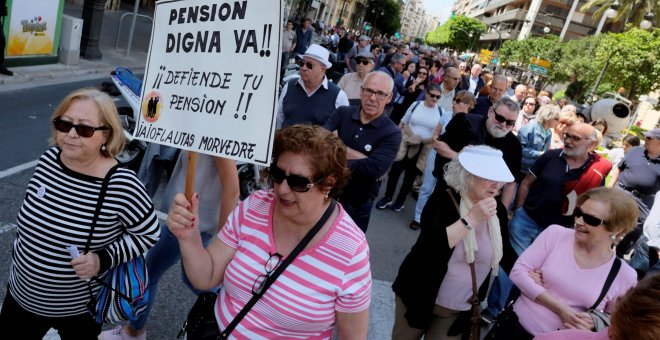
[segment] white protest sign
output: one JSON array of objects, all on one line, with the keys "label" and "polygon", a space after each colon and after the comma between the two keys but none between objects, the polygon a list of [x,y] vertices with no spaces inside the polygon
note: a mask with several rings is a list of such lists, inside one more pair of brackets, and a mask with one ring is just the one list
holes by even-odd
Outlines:
[{"label": "white protest sign", "polygon": [[278,70],[280,55],[281,14],[280,1],[264,0],[213,1],[209,0],[171,0],[156,2],[153,30],[142,91],[140,116],[134,134],[138,139],[202,153],[260,164],[269,164],[275,128],[275,106],[277,102]]}]

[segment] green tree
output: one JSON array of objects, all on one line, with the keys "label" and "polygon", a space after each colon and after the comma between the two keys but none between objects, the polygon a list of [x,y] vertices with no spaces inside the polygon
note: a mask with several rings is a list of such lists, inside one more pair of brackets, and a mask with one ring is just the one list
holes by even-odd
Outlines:
[{"label": "green tree", "polygon": [[372,23],[372,29],[376,29],[379,33],[384,33],[391,35],[399,30],[401,20],[400,15],[400,6],[398,2],[394,0],[369,0],[365,14],[365,21]]},{"label": "green tree", "polygon": [[628,93],[628,98],[636,98],[638,93],[643,94],[660,89],[660,54],[660,30],[656,29],[651,32],[634,28],[622,33],[612,33],[604,35],[596,50],[596,58],[603,61],[610,57],[609,65],[604,77],[603,83],[613,84],[615,88],[624,87]]},{"label": "green tree", "polygon": [[553,81],[564,81],[568,79],[562,71],[556,64],[561,61],[563,55],[562,50],[562,44],[558,37],[553,35],[539,37],[532,37],[522,40],[508,40],[503,43],[498,55],[501,63],[505,65],[512,62],[516,62],[525,66],[530,63],[531,58],[537,58],[550,61],[552,63],[548,71],[549,78]]},{"label": "green tree", "polygon": [[463,51],[472,48],[481,35],[486,29],[486,25],[475,19],[458,15],[451,18],[434,31],[429,33],[426,38],[426,43],[430,45],[446,47],[449,47],[459,51]]}]

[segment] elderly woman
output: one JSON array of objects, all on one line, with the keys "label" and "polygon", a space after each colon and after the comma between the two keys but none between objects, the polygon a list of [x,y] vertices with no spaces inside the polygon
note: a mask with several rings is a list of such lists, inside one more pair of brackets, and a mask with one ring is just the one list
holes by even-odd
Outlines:
[{"label": "elderly woman", "polygon": [[[421,232],[417,241],[403,262],[393,286],[396,297],[396,310],[392,339],[405,339],[460,339],[460,333],[469,331],[470,300],[473,295],[472,280],[480,287],[478,296],[481,300],[485,298],[490,274],[497,275],[500,265],[506,270],[510,269],[515,259],[515,254],[508,241],[506,208],[496,198],[504,182],[510,182],[514,179],[502,157],[502,152],[483,145],[463,148],[459,155],[445,166],[444,178],[451,189],[430,198],[421,219]],[[474,264],[476,276],[472,277],[469,263]]]},{"label": "elderly woman", "polygon": [[[104,273],[112,266],[130,260],[146,251],[156,243],[159,233],[158,223],[153,206],[143,186],[131,170],[119,168],[115,156],[122,150],[124,143],[123,132],[113,100],[106,94],[94,89],[81,89],[69,94],[55,110],[51,120],[52,136],[50,142],[55,145],[42,155],[31,178],[17,219],[18,229],[17,238],[13,245],[13,256],[7,293],[0,314],[0,325],[9,338],[41,339],[50,328],[55,328],[62,339],[95,339],[101,331],[101,325],[96,323],[87,306],[91,292],[95,294],[100,286],[90,278]],[[97,203],[102,205],[90,240],[90,231],[93,227]],[[103,180],[108,181],[104,199],[99,202]],[[82,254],[73,259],[68,250],[71,245]],[[89,239],[89,252],[84,252]]]},{"label": "elderly woman", "polygon": [[524,126],[528,124],[528,122],[535,118],[536,118],[536,114],[537,108],[536,106],[537,102],[534,97],[526,97],[521,103],[521,107],[513,129],[512,130],[516,135],[520,129]]},{"label": "elderly woman", "polygon": [[[403,137],[399,151],[389,173],[385,195],[376,205],[376,209],[384,209],[390,206],[392,210],[398,212],[402,210],[407,196],[411,191],[416,177],[420,175],[425,167],[428,154],[432,147],[434,129],[439,125],[446,126],[451,118],[451,112],[443,113],[438,106],[438,101],[441,95],[441,86],[436,84],[429,84],[426,92],[424,101],[415,102],[409,108],[399,124],[403,133]],[[399,180],[400,175],[405,172],[404,179],[395,201],[393,199]]]},{"label": "elderly woman", "polygon": [[618,262],[621,266],[602,299],[594,308],[610,314],[617,299],[637,283],[637,273],[628,265],[619,260],[611,246],[633,228],[638,214],[634,200],[622,191],[609,188],[597,187],[578,196],[575,212],[575,228],[571,229],[558,225],[551,225],[540,234],[530,247],[523,252],[512,269],[510,277],[522,293],[519,298],[501,314],[488,339],[530,339],[535,335],[565,328],[593,329],[594,323],[590,315],[585,312],[596,303],[613,266]]},{"label": "elderly woman", "polygon": [[552,137],[551,142],[550,149],[559,149],[564,147],[563,138],[563,134],[566,132],[567,128],[578,122],[576,111],[576,107],[572,105],[566,105],[560,110],[559,119],[559,123],[556,127],[552,129]]},{"label": "elderly woman", "polygon": [[[177,194],[166,224],[178,239],[186,275],[197,289],[210,289],[222,283],[214,308],[218,328],[224,331],[254,294],[259,294],[261,284],[291,253],[303,238],[321,218],[348,179],[346,148],[338,137],[319,126],[295,125],[278,131],[274,140],[273,158],[268,177],[273,189],[256,192],[239,204],[216,239],[204,250],[198,230],[198,199],[196,193],[189,202],[183,194]],[[341,339],[366,339],[371,289],[368,245],[364,234],[338,203],[326,221],[303,250],[280,275],[233,331],[232,338],[272,338],[276,337],[330,339],[335,323]]]},{"label": "elderly woman", "polygon": [[[422,211],[429,197],[432,193],[437,181],[436,177],[432,174],[435,163],[435,158],[437,154],[436,150],[431,150],[426,161],[423,177],[423,183],[420,189],[415,209],[415,214],[413,220],[410,224],[409,227],[414,230],[418,230]],[[474,95],[468,91],[459,91],[454,96],[452,108],[453,108],[452,117],[458,113],[466,113],[473,109],[476,102]],[[438,124],[435,129],[432,138],[433,140],[437,140],[440,135],[444,132],[444,124]]]},{"label": "elderly woman", "polygon": [[[517,135],[522,147],[522,157],[521,170],[523,174],[527,174],[533,164],[543,153],[549,149],[551,143],[552,133],[552,129],[556,128],[559,122],[559,114],[560,110],[558,106],[552,105],[545,105],[538,109],[536,119],[531,120],[528,124],[523,126]],[[533,98],[527,98],[526,102],[531,100]]]}]

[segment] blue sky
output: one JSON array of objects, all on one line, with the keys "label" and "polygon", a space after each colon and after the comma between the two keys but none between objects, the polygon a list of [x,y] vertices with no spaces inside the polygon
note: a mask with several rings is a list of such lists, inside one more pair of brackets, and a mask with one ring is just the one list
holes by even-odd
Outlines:
[{"label": "blue sky", "polygon": [[454,1],[455,0],[425,0],[423,1],[425,9],[430,12],[441,17],[441,21],[443,22],[447,20],[450,14],[451,7]]}]

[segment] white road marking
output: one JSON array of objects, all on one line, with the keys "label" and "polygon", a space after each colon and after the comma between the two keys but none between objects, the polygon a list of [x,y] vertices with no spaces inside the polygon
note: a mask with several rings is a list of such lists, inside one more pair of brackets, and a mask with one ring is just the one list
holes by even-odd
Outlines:
[{"label": "white road marking", "polygon": [[0,171],[0,179],[10,176],[25,170],[36,166],[39,160],[35,160],[33,161],[16,166],[2,171]]},{"label": "white road marking", "polygon": [[17,225],[13,223],[9,223],[0,226],[0,234],[10,231],[15,228],[17,227]]}]

